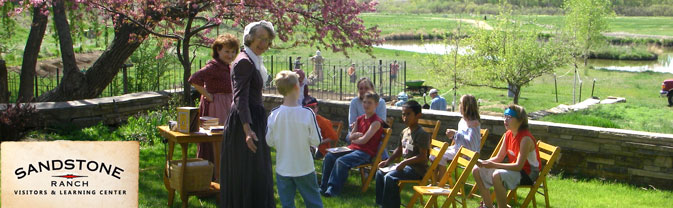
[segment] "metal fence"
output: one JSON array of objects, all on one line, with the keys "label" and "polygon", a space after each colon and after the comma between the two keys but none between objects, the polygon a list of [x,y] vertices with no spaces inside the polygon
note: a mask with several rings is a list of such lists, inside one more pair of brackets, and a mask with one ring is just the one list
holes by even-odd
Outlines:
[{"label": "metal fence", "polygon": [[[311,60],[302,60],[299,68],[305,71],[309,83],[310,95],[320,99],[343,100],[348,100],[357,95],[356,81],[363,77],[367,77],[373,81],[378,94],[387,100],[405,89],[406,71],[406,62],[398,60],[399,69],[397,73],[391,72],[391,64],[395,60],[377,60],[373,59],[347,60],[337,60],[325,58],[322,65],[322,77],[316,77],[316,66]],[[116,96],[128,93],[174,89],[183,87],[183,68],[176,60],[168,63],[162,63],[155,66],[145,66],[141,69],[136,65],[123,67],[104,90],[100,97]],[[34,78],[34,96],[37,97],[55,88],[61,82],[62,72],[58,69],[54,72],[36,74]],[[295,61],[293,57],[283,56],[267,56],[264,60],[265,65],[272,79],[279,72],[283,70],[293,70]],[[8,75],[8,84],[10,95],[10,102],[17,100],[20,81],[20,74],[15,70],[9,70]],[[209,60],[208,56],[194,61],[191,71],[192,73],[200,69]],[[273,82],[269,82],[263,93],[276,94],[277,92]],[[355,78],[351,79],[348,73],[348,68],[354,63],[355,73]]]},{"label": "metal fence", "polygon": [[[294,57],[280,57],[276,56],[269,59],[265,59],[265,65],[273,78],[279,72],[283,70],[293,70],[298,67],[305,72],[311,96],[321,99],[340,100],[349,100],[357,95],[356,81],[365,76],[374,82],[376,92],[384,99],[389,100],[400,92],[405,90],[406,70],[406,61],[397,60],[398,69],[396,73],[391,68],[391,64],[396,60],[378,60],[372,59],[350,60],[340,59],[342,60],[325,59],[321,66],[317,66],[312,60],[300,60],[300,66],[296,67]],[[264,90],[264,93],[274,94],[278,93],[272,81]],[[348,69],[353,65],[355,72],[352,78],[348,73]],[[318,75],[319,68],[322,68],[322,77]]]}]

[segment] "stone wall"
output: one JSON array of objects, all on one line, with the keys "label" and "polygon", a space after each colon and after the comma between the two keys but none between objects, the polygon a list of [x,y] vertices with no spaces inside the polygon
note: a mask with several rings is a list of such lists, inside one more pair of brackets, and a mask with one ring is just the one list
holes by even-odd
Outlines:
[{"label": "stone wall", "polygon": [[[554,123],[538,121],[529,121],[530,129],[533,135],[538,139],[561,148],[561,157],[557,164],[552,171],[556,173],[562,172],[566,174],[583,177],[598,178],[625,182],[640,186],[647,186],[651,185],[657,188],[673,189],[673,135],[643,132],[636,131]],[[482,158],[487,158],[492,152],[505,130],[502,117],[482,116],[482,128],[489,128],[490,134],[482,152]],[[347,122],[349,102],[343,101],[319,100],[319,114],[329,119]],[[442,121],[439,136],[439,139],[445,140],[444,131],[448,128],[456,128],[461,116],[457,113],[442,111],[424,110],[422,118]],[[393,134],[390,141],[389,149],[399,144],[399,133],[405,127],[401,120],[401,108],[389,106],[387,111],[388,117],[394,117]],[[282,101],[281,97],[274,95],[265,95],[265,108],[270,109],[279,105]]]},{"label": "stone wall", "polygon": [[[170,90],[150,92],[142,92],[110,97],[60,102],[40,102],[32,103],[36,108],[40,117],[41,125],[52,126],[66,126],[70,125],[80,127],[88,127],[102,122],[107,125],[118,124],[124,121],[130,116],[135,114],[167,105],[171,94],[178,93],[182,91]],[[5,109],[6,105],[0,104],[0,110]]]}]

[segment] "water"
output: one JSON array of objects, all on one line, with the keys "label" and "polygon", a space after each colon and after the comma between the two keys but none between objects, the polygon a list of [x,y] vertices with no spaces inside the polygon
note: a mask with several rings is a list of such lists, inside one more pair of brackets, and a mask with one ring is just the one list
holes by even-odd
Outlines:
[{"label": "water", "polygon": [[[441,41],[424,41],[424,42],[413,40],[405,40],[401,41],[386,41],[381,45],[377,45],[373,47],[393,50],[397,50],[413,52],[419,53],[434,54],[438,54],[443,55],[454,51],[455,47],[451,45],[447,46]],[[461,55],[469,54],[470,49],[469,47],[459,47],[458,53]]]},{"label": "water", "polygon": [[609,70],[621,71],[638,72],[650,71],[654,72],[667,73],[673,73],[673,49],[667,49],[661,54],[659,54],[658,60],[654,61],[630,61],[614,60],[596,59],[592,59],[588,60],[588,64],[593,67],[598,69],[603,68]]},{"label": "water", "polygon": [[[650,71],[664,73],[673,73],[673,49],[664,49],[662,54],[659,55],[658,60],[654,61],[626,61],[618,60],[596,59],[592,59],[588,60],[588,64],[598,69],[602,68],[608,70],[620,71],[639,72]],[[407,40],[403,41],[387,41],[380,45],[374,47],[386,49],[406,51],[429,54],[439,54],[441,55],[450,53],[456,48],[452,46],[447,46],[441,41],[428,41]],[[459,47],[459,54],[464,55],[470,53],[470,47]]]}]

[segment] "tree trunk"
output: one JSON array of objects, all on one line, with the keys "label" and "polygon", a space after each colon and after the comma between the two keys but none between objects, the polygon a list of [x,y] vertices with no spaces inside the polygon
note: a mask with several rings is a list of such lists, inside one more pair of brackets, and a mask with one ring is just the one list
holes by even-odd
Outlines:
[{"label": "tree trunk", "polygon": [[148,33],[141,27],[129,22],[124,23],[120,20],[115,25],[115,34],[113,39],[109,46],[86,72],[83,76],[64,76],[61,83],[53,90],[42,95],[37,99],[40,101],[62,101],[91,98],[94,98],[100,95],[118,73],[119,70],[124,63],[142,43],[142,39],[138,40],[131,40],[131,34],[135,34],[139,37],[145,37]]},{"label": "tree trunk", "polygon": [[20,77],[20,85],[17,100],[25,101],[27,102],[33,100],[34,96],[34,79],[36,72],[36,65],[42,41],[46,31],[48,16],[41,12],[42,4],[37,6],[33,7],[33,17],[31,27],[26,45],[24,49],[24,52]]},{"label": "tree trunk", "polygon": [[514,89],[513,90],[514,94],[513,103],[517,105],[519,104],[520,93],[521,91],[521,86],[515,85],[511,85],[509,86],[513,86],[516,88]]},{"label": "tree trunk", "polygon": [[182,41],[182,52],[177,54],[178,56],[182,55],[180,61],[183,67],[183,102],[189,106],[193,106],[193,100],[191,97],[191,86],[188,80],[191,75],[191,60],[189,55],[190,45],[190,40],[192,36],[191,32],[194,15],[189,15],[187,23],[185,27],[185,33],[184,37]]},{"label": "tree trunk", "polygon": [[0,103],[8,103],[9,101],[8,81],[8,75],[5,61],[1,59],[0,60]]}]

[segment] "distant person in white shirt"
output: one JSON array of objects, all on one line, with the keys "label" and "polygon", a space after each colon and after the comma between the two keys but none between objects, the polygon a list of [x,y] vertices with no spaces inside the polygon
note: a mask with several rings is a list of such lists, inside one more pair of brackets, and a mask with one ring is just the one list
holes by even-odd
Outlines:
[{"label": "distant person in white shirt", "polygon": [[295,207],[294,200],[295,194],[298,190],[302,197],[306,207],[323,207],[316,176],[312,153],[310,151],[310,146],[318,146],[321,141],[321,136],[316,117],[311,109],[298,105],[296,101],[299,98],[300,92],[298,77],[297,73],[288,71],[281,71],[276,77],[275,82],[278,92],[284,96],[284,100],[282,105],[272,110],[268,118],[266,139],[269,146],[276,148],[276,180],[277,188],[282,207]]}]

